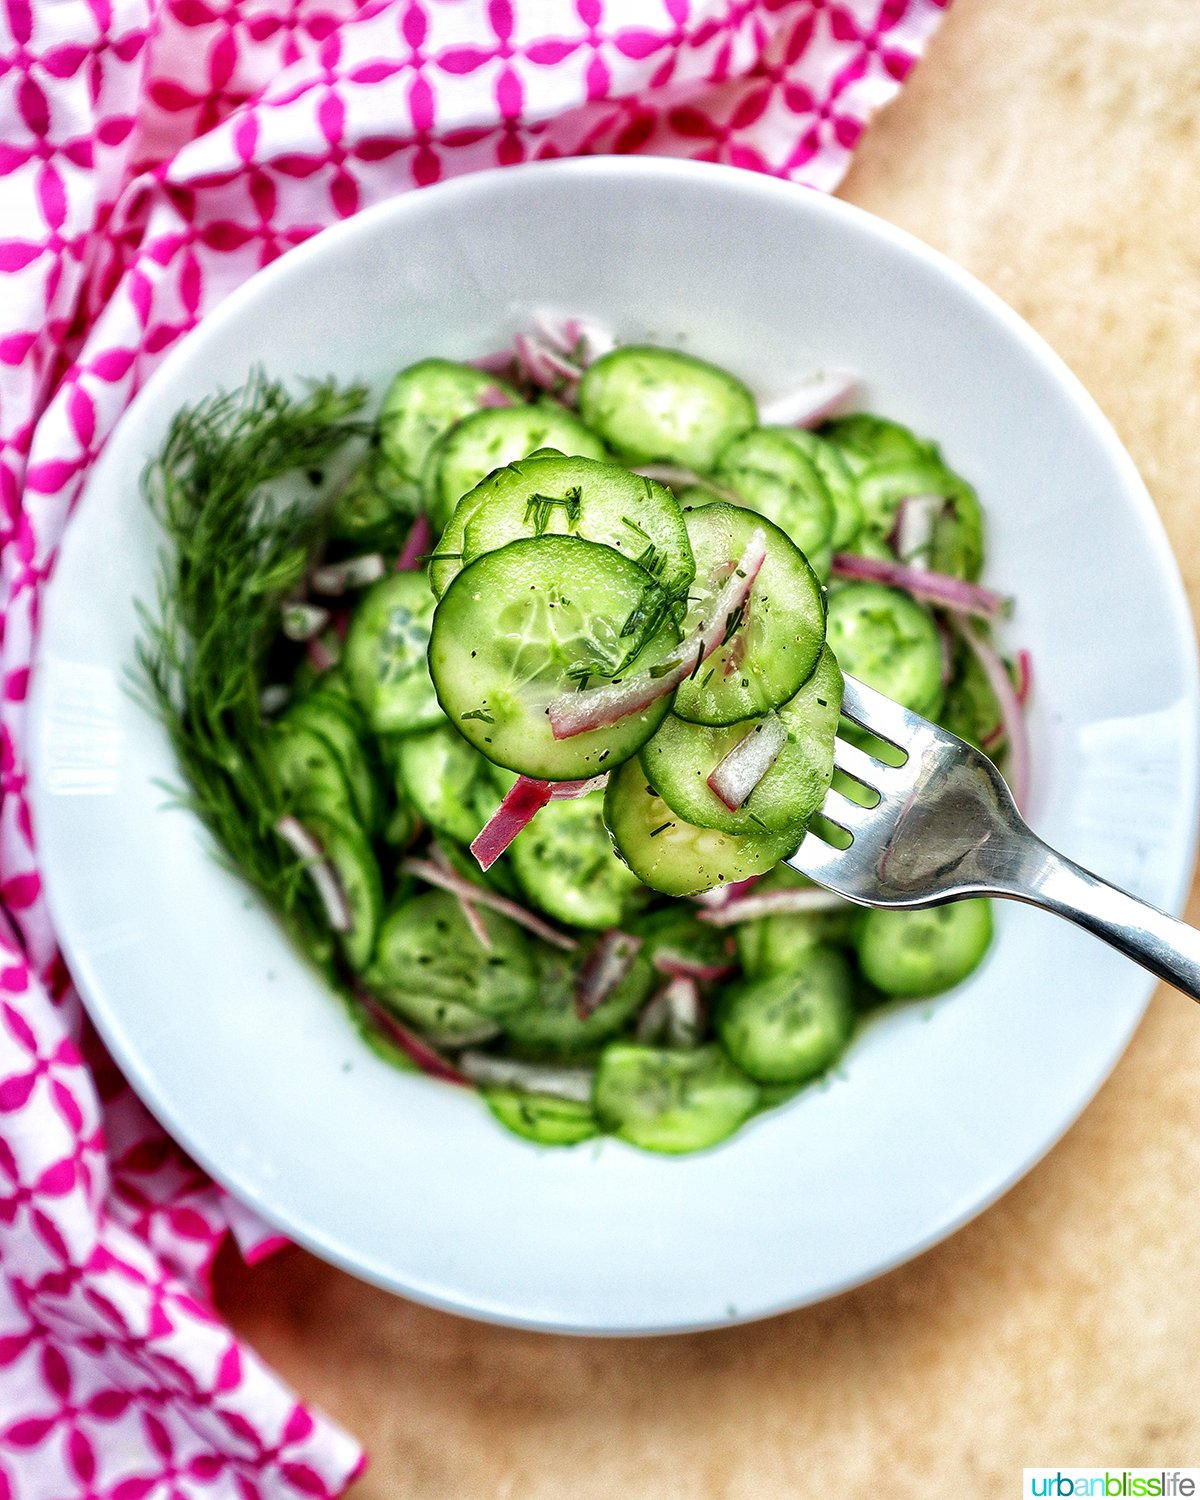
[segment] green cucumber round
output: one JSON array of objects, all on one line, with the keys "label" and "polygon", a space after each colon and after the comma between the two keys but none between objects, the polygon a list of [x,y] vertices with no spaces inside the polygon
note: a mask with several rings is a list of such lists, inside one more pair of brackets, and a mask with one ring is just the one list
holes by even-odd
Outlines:
[{"label": "green cucumber round", "polygon": [[990,901],[976,898],[923,909],[898,911],[868,910],[859,929],[857,947],[862,976],[884,994],[910,998],[936,995],[963,981],[981,962],[994,934]]},{"label": "green cucumber round", "polygon": [[827,558],[834,529],[835,509],[827,485],[809,457],[794,443],[791,428],[757,427],[735,439],[720,454],[713,478],[736,493],[750,508],[778,525],[812,564],[823,553]]},{"label": "green cucumber round", "polygon": [[828,643],[844,672],[918,713],[932,718],[943,700],[943,651],[936,624],[930,612],[908,594],[882,584],[858,581],[839,588],[830,595],[828,607]]},{"label": "green cucumber round", "polygon": [[442,716],[426,663],[435,603],[424,575],[418,572],[393,573],[372,586],[355,609],[346,637],[342,665],[353,696],[371,728],[381,734],[430,728],[439,723]]},{"label": "green cucumber round", "polygon": [[598,1062],[594,1095],[595,1112],[606,1130],[635,1147],[669,1155],[706,1149],[729,1137],[754,1113],[759,1101],[759,1088],[714,1044],[690,1051],[668,1050],[615,1042],[606,1047]]},{"label": "green cucumber round", "polygon": [[717,1031],[730,1057],[748,1076],[763,1084],[801,1083],[825,1071],[843,1051],[854,1026],[854,979],[849,962],[838,948],[818,943],[799,952],[788,969],[745,982],[724,992],[717,1011]]},{"label": "green cucumber round", "polygon": [[578,799],[551,801],[516,838],[508,852],[512,867],[527,899],[552,919],[577,928],[600,930],[621,925],[647,894],[639,881],[615,855],[603,818],[604,793],[598,790]]}]

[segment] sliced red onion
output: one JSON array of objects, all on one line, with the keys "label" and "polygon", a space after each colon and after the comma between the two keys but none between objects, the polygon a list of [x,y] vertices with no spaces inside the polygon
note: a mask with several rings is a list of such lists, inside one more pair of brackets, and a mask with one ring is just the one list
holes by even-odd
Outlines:
[{"label": "sliced red onion", "polygon": [[992,619],[1011,612],[1011,599],[992,590],[951,576],[899,563],[893,563],[846,553],[836,553],[833,558],[832,574],[839,578],[883,583],[910,593],[914,597],[957,614],[977,616]]},{"label": "sliced red onion", "polygon": [[511,347],[491,353],[476,357],[465,362],[469,365],[486,373],[502,376],[508,376],[512,370],[513,362],[513,353]]},{"label": "sliced red onion", "polygon": [[967,620],[956,619],[955,624],[964,641],[976,655],[1000,707],[1001,724],[1008,743],[1008,759],[1007,778],[1014,799],[1019,809],[1025,808],[1028,797],[1031,760],[1026,723],[1018,696],[1003,660],[994,647],[981,636]]},{"label": "sliced red onion", "polygon": [[332,930],[347,935],[353,930],[353,915],[347,898],[333,865],[326,857],[324,849],[317,839],[292,815],[285,815],[275,824],[274,831],[305,864],[305,870],[320,900]]},{"label": "sliced red onion", "polygon": [[845,408],[857,389],[857,377],[853,372],[837,369],[816,372],[794,389],[768,401],[761,407],[760,420],[761,425],[789,425],[813,429]]},{"label": "sliced red onion", "polygon": [[470,845],[470,851],[484,871],[490,868],[534,817],[553,797],[553,785],[548,782],[520,776],[503,798],[499,806]]},{"label": "sliced red onion", "polygon": [[291,700],[291,689],[283,684],[274,683],[264,686],[260,694],[259,704],[261,713],[267,717],[273,717],[283,710]]},{"label": "sliced red onion", "polygon": [[330,621],[330,611],[325,607],[298,602],[284,606],[281,619],[281,632],[287,639],[297,642],[305,642],[319,634]]},{"label": "sliced red onion", "polygon": [[545,344],[585,366],[617,347],[617,340],[610,330],[588,319],[573,317],[563,320],[554,319],[546,315],[538,315],[534,320],[536,332]]},{"label": "sliced red onion", "polygon": [[443,870],[431,862],[420,858],[410,857],[401,861],[400,870],[453,895],[461,896],[479,906],[493,910],[564,951],[573,951],[577,945],[575,941],[512,900],[465,879],[456,872]]},{"label": "sliced red onion", "polygon": [[340,659],[340,642],[338,636],[327,632],[325,635],[312,637],[306,642],[306,654],[309,662],[316,672],[321,673],[332,669]]},{"label": "sliced red onion", "polygon": [[477,404],[482,409],[499,409],[511,407],[515,404],[511,395],[495,384],[485,388],[479,395]]},{"label": "sliced red onion", "polygon": [[670,950],[656,952],[653,959],[653,965],[659,972],[671,977],[687,978],[701,983],[714,982],[729,977],[736,972],[736,965],[706,962],[689,958]]},{"label": "sliced red onion", "polygon": [[766,537],[762,528],[755,528],[741,558],[706,610],[708,616],[686,640],[673,650],[669,662],[641,670],[628,679],[595,688],[561,694],[550,702],[547,709],[554,739],[563,739],[616,723],[631,714],[640,712],[676,688],[723,644],[729,620],[747,603],[766,555]]},{"label": "sliced red onion", "polygon": [[702,892],[691,898],[698,904],[710,909],[722,907],[745,895],[761,880],[762,876],[750,876],[742,880],[721,884],[709,890]]},{"label": "sliced red onion", "polygon": [[415,519],[406,538],[402,549],[395,562],[394,570],[398,572],[415,571],[421,564],[421,559],[430,551],[432,539],[431,525],[426,515],[422,512]]},{"label": "sliced red onion", "polygon": [[[489,951],[494,947],[491,938],[475,904],[463,895],[455,896],[466,922],[476,940],[484,950]],[[444,852],[437,844],[433,844],[430,851],[430,859],[438,868],[448,873],[455,873]]]},{"label": "sliced red onion", "polygon": [[582,367],[564,356],[543,340],[519,333],[514,341],[517,366],[522,376],[533,384],[546,390],[557,391],[565,381],[573,387],[583,375]]},{"label": "sliced red onion", "polygon": [[844,898],[819,888],[799,888],[767,891],[742,897],[719,906],[706,909],[698,914],[699,920],[718,927],[730,926],[765,917],[844,909],[848,904]]},{"label": "sliced red onion", "polygon": [[1002,722],[981,739],[980,745],[983,750],[990,755],[1000,748],[1005,740],[1005,730]]},{"label": "sliced red onion", "polygon": [[608,786],[609,774],[605,772],[593,777],[579,780],[552,782],[551,800],[573,800],[586,796],[595,791],[603,790]]},{"label": "sliced red onion", "polygon": [[409,1057],[425,1075],[462,1086],[470,1086],[469,1078],[457,1069],[438,1051],[416,1032],[405,1025],[372,996],[360,987],[356,987],[357,998],[375,1025]]},{"label": "sliced red onion", "polygon": [[1033,669],[1031,653],[1027,650],[1021,648],[1016,655],[1016,669],[1017,673],[1016,694],[1020,705],[1024,708],[1027,703],[1033,687]]},{"label": "sliced red onion", "polygon": [[600,1007],[629,973],[643,945],[643,939],[614,928],[604,932],[584,963],[579,974],[576,995],[576,1010],[579,1017],[584,1019]]},{"label": "sliced red onion", "polygon": [[695,981],[689,977],[680,976],[674,978],[651,1000],[640,1016],[635,1034],[638,1041],[645,1044],[664,1042],[669,1046],[693,1046],[698,1039],[703,1025],[704,1007]]},{"label": "sliced red onion", "polygon": [[369,553],[316,568],[310,576],[310,584],[314,592],[324,595],[339,596],[350,590],[362,588],[384,576],[387,567],[380,553]]},{"label": "sliced red onion", "polygon": [[545,1095],[583,1104],[591,1104],[594,1082],[594,1070],[528,1062],[500,1057],[492,1054],[468,1050],[463,1052],[458,1060],[463,1073],[473,1082],[489,1087],[510,1088],[525,1092]]},{"label": "sliced red onion", "polygon": [[778,715],[770,713],[745,734],[714,769],[707,779],[707,784],[716,796],[732,811],[738,810],[770,769],[787,742],[788,736],[786,728]]},{"label": "sliced red onion", "polygon": [[945,497],[933,494],[920,494],[907,497],[900,501],[893,530],[889,539],[893,549],[902,563],[910,564],[922,554],[928,554],[933,545],[937,522],[946,505]]}]

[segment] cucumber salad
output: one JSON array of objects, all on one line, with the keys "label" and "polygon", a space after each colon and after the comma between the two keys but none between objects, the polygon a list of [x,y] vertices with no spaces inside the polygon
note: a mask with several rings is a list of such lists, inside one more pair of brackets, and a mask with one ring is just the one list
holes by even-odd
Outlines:
[{"label": "cucumber salad", "polygon": [[[852,406],[853,381],[832,374],[762,404],[737,376],[687,352],[617,343],[593,326],[570,319],[517,336],[512,349],[466,364],[432,356],[397,373],[372,419],[365,390],[315,383],[299,394],[265,377],[179,413],[144,485],[167,539],[159,597],[144,613],[136,682],[169,734],[185,783],[180,797],[208,824],[225,863],[257,890],[340,997],[368,1044],[397,1066],[477,1089],[502,1125],[536,1143],[565,1146],[607,1133],[647,1150],[677,1154],[710,1147],[834,1068],[861,1019],[889,999],[933,996],[959,983],[981,962],[993,935],[989,903],[975,900],[914,912],[861,911],[781,865],[811,828],[837,841],[819,811],[830,784],[861,800],[866,791],[833,768],[844,670],[981,747],[1004,765],[1019,801],[1029,772],[1022,710],[1031,682],[1028,654],[1004,658],[992,636],[1008,600],[981,584],[985,526],[976,494],[927,437]],[[896,753],[842,721],[841,732],[884,758]]]}]

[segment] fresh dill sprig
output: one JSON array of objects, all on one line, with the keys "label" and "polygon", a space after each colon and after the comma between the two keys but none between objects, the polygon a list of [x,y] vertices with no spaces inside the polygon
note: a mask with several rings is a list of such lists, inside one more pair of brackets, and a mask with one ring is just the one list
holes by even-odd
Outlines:
[{"label": "fresh dill sprig", "polygon": [[355,418],[365,399],[365,390],[318,383],[297,396],[257,371],[243,387],[178,412],[162,449],[143,474],[143,494],[166,535],[154,608],[138,603],[143,629],[130,685],[160,719],[169,735],[186,786],[175,792],[175,802],[196,812],[217,840],[222,862],[253,885],[277,911],[292,934],[317,961],[328,967],[333,956],[329,931],[301,861],[273,832],[287,809],[269,752],[268,729],[260,704],[266,655],[278,631],[284,600],[304,577],[323,528],[323,511],[311,498],[287,503],[271,497],[267,487],[286,473],[321,469],[347,439],[366,430]]}]

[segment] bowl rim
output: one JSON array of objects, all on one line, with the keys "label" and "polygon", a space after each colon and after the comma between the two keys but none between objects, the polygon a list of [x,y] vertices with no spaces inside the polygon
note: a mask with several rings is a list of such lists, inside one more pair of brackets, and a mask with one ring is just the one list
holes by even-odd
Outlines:
[{"label": "bowl rim", "polygon": [[[794,210],[842,221],[915,259],[979,304],[1068,394],[1133,506],[1167,596],[1172,641],[1178,651],[1192,733],[1181,751],[1190,800],[1183,823],[1187,830],[1170,910],[1179,913],[1191,887],[1200,831],[1200,658],[1184,585],[1161,518],[1133,462],[1100,407],[1060,355],[997,294],[949,258],[914,235],[854,204],[729,165],[663,157],[595,156],[526,163],[480,171],[390,198],[325,228],[248,277],[169,350],[118,420],[113,432],[134,421],[191,356],[199,340],[214,337],[239,318],[246,303],[308,261],[344,254],[378,223],[396,219],[398,229],[415,203],[419,212],[431,199],[450,206],[494,193],[497,183],[535,178],[705,180],[720,192],[732,187],[749,199],[787,201]],[[519,1315],[466,1298],[457,1300],[383,1273],[353,1257],[335,1236],[289,1218],[245,1181],[234,1163],[214,1161],[191,1141],[187,1129],[106,1006],[85,997],[86,1011],[134,1090],[168,1132],[220,1184],[298,1244],[353,1275],[442,1310],[498,1324],[548,1332],[619,1336],[691,1332],[774,1316],[849,1291],[917,1257],[990,1207],[1058,1144],[1109,1077],[1146,1010],[1157,983],[1146,974],[1143,995],[1089,1092],[1042,1147],[1014,1165],[992,1189],[897,1253],[799,1300],[790,1299],[724,1320],[600,1326]],[[49,632],[43,627],[38,643],[30,699],[30,746],[37,744],[45,709],[40,663]],[[56,909],[54,877],[50,874],[45,891],[60,944],[74,974],[86,970]],[[50,796],[36,755],[30,754],[31,794],[35,821],[40,821]]]}]

